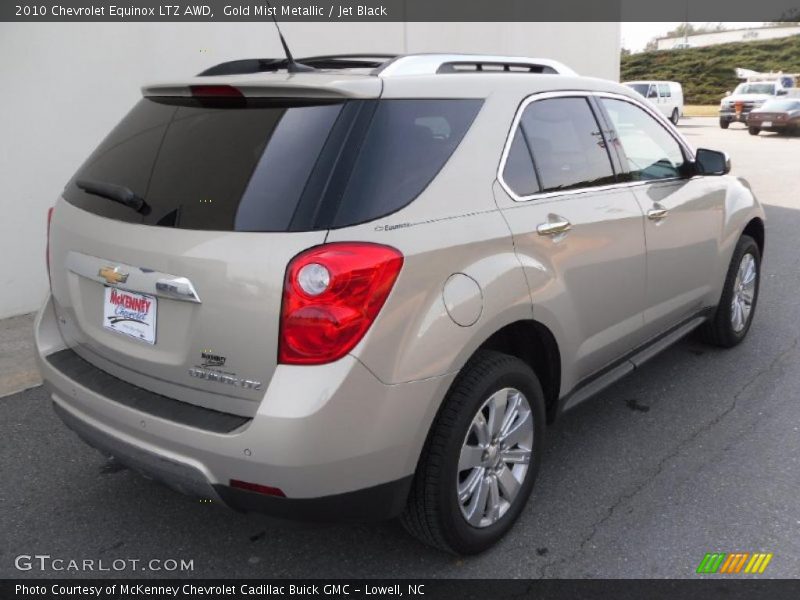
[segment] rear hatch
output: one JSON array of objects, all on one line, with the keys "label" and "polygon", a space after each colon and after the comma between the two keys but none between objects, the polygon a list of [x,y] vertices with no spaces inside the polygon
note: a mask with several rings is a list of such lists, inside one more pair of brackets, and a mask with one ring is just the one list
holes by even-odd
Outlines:
[{"label": "rear hatch", "polygon": [[197,79],[188,84],[146,88],[146,95],[108,136],[68,184],[52,215],[50,235],[51,288],[63,338],[82,358],[119,378],[165,396],[229,413],[252,417],[277,365],[283,283],[288,262],[302,251],[325,242],[327,231],[370,221],[399,210],[419,196],[457,148],[483,102],[475,99],[377,99],[382,89],[378,77],[362,76],[340,81],[324,73],[249,77]]},{"label": "rear hatch", "polygon": [[157,393],[217,410],[252,417],[276,367],[282,287],[287,262],[300,251],[323,242],[327,228],[315,226],[321,188],[331,173],[327,163],[340,141],[343,111],[352,111],[345,98],[297,98],[189,97],[145,96],[101,144],[69,182],[52,216],[50,239],[51,286],[63,338],[81,357],[111,374]]}]

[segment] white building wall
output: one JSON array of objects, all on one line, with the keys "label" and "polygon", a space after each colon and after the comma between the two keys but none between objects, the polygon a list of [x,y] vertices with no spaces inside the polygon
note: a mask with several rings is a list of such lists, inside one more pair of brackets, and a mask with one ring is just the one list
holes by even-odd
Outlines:
[{"label": "white building wall", "polygon": [[[0,23],[0,202],[0,318],[36,310],[46,294],[47,282],[44,258],[46,239],[46,213],[73,172],[139,97],[139,86],[149,81],[185,77],[216,63],[237,58],[281,55],[279,43],[270,23],[70,23]],[[456,51],[518,54],[556,58],[582,74],[618,80],[620,39],[619,23],[286,23],[281,26],[296,56],[353,52],[387,52]],[[591,51],[586,51],[585,39],[592,39]]]},{"label": "white building wall", "polygon": [[[701,47],[733,42],[760,41],[783,38],[793,35],[800,35],[800,26],[787,26],[785,27],[775,27],[729,30],[688,36],[688,43],[693,47]],[[676,44],[685,42],[683,37],[676,38],[662,38],[657,40],[657,50],[663,50],[672,49]]]}]

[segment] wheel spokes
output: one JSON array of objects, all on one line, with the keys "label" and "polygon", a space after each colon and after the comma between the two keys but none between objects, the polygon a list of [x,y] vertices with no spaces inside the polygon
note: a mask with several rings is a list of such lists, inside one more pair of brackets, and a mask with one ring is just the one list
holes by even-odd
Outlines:
[{"label": "wheel spokes", "polygon": [[529,464],[531,455],[531,450],[519,447],[512,449],[506,449],[501,452],[502,460],[504,463],[511,464]]},{"label": "wheel spokes", "polygon": [[511,470],[507,466],[503,465],[496,473],[496,479],[500,489],[505,497],[510,502],[512,502],[516,496],[521,486],[519,481],[514,476]]},{"label": "wheel spokes", "polygon": [[488,420],[488,426],[490,435],[494,438],[499,434],[506,411],[508,400],[508,389],[502,389],[491,396],[488,402],[489,415]]},{"label": "wheel spokes", "polygon": [[506,448],[512,448],[523,441],[528,434],[532,434],[532,416],[529,409],[524,414],[520,414],[519,417],[500,440]]},{"label": "wheel spokes", "polygon": [[461,450],[459,461],[458,470],[460,472],[480,466],[483,461],[484,449],[478,446],[474,446],[464,445]]},{"label": "wheel spokes", "polygon": [[487,501],[489,494],[489,485],[486,477],[480,476],[477,487],[467,508],[467,519],[469,523],[476,526],[480,524],[486,511]]}]

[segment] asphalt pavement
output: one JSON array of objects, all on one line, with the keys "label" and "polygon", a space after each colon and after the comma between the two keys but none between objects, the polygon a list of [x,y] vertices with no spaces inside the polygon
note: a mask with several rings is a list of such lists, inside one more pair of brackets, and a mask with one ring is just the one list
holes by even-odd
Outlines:
[{"label": "asphalt pavement", "polygon": [[[740,126],[719,130],[714,119],[693,118],[682,121],[680,128],[694,146],[725,150],[732,156],[734,173],[746,177],[767,207],[767,239],[761,293],[753,327],[746,342],[732,350],[711,349],[693,338],[684,340],[591,401],[574,410],[549,429],[543,466],[531,501],[513,531],[496,547],[478,557],[458,558],[426,548],[405,534],[397,522],[372,525],[303,525],[242,514],[184,497],[108,461],[85,445],[56,418],[41,387],[0,399],[0,577],[52,576],[321,577],[513,577],[690,578],[706,552],[768,552],[774,555],[763,577],[797,577],[800,573],[800,234],[800,137],[751,136]],[[38,554],[67,560],[127,561],[123,571],[16,570],[15,557]],[[169,569],[168,559],[191,561],[192,571],[141,570],[153,558]]]}]

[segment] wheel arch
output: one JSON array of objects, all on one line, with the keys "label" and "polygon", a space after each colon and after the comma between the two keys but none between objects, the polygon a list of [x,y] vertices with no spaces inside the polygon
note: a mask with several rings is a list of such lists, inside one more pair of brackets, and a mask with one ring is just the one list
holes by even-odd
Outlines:
[{"label": "wheel arch", "polygon": [[545,397],[548,422],[552,422],[555,418],[561,386],[561,354],[555,337],[548,327],[532,318],[509,323],[497,330],[482,343],[475,352],[486,349],[493,350],[517,357],[531,367],[541,384]]},{"label": "wheel arch", "polygon": [[747,223],[742,232],[742,235],[747,235],[753,238],[758,246],[760,254],[763,256],[765,247],[765,228],[763,220],[758,217],[754,217]]}]

